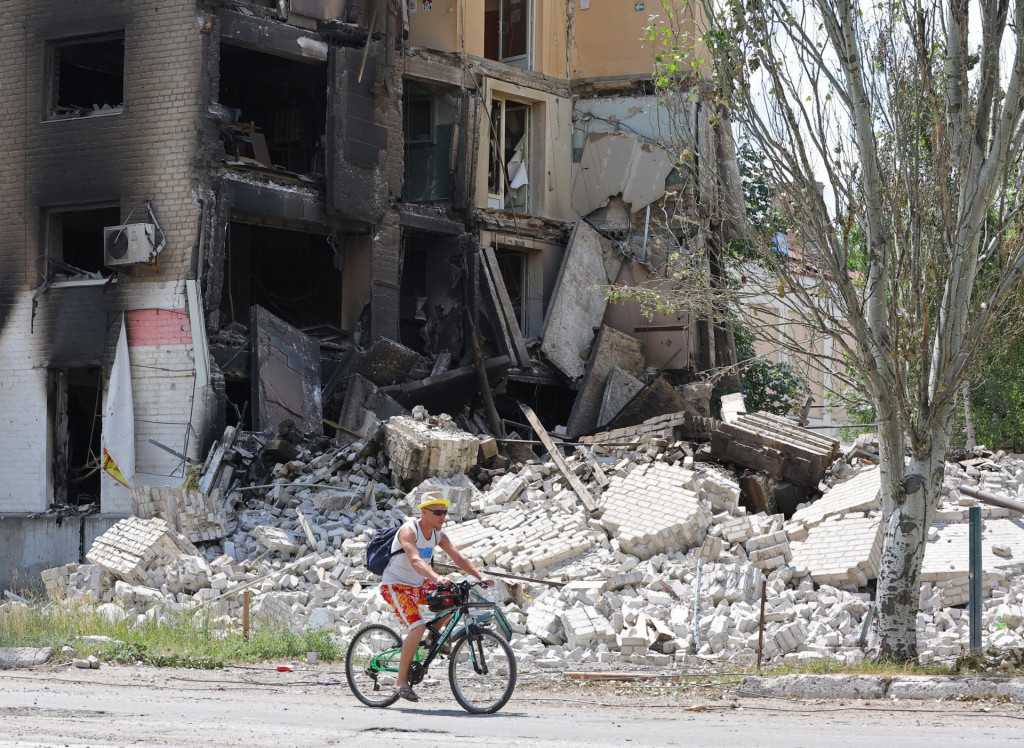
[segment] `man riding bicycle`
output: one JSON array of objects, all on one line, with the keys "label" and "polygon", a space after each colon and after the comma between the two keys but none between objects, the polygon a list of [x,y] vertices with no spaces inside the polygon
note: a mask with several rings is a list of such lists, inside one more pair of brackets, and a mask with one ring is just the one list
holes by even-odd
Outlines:
[{"label": "man riding bicycle", "polygon": [[425,493],[418,507],[421,511],[420,520],[409,519],[401,528],[392,542],[391,552],[396,554],[387,565],[382,576],[381,595],[392,607],[408,631],[402,645],[398,676],[394,687],[401,697],[414,702],[420,699],[408,683],[408,672],[424,633],[425,623],[419,614],[419,606],[426,603],[426,594],[437,585],[448,587],[452,584],[449,578],[434,571],[430,564],[435,547],[440,547],[459,569],[491,586],[493,581],[484,576],[454,545],[441,529],[445,521],[450,502],[438,492]]}]

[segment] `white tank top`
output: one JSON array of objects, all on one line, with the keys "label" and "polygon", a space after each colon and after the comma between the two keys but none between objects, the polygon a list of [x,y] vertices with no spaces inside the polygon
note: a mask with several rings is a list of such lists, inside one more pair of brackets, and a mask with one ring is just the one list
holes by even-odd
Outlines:
[{"label": "white tank top", "polygon": [[[403,551],[399,537],[400,532],[395,534],[390,551],[397,552],[391,559],[382,576],[382,585],[391,584],[399,584],[420,587],[427,578],[414,569],[408,557]],[[405,522],[403,526],[413,525],[416,536],[415,542],[421,558],[430,565],[435,548],[443,536],[443,532],[435,530],[430,538],[424,537],[417,519],[410,519]]]}]

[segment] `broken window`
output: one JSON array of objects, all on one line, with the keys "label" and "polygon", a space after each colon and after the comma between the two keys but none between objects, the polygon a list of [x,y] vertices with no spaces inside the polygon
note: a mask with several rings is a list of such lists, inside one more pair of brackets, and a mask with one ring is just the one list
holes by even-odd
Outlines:
[{"label": "broken window", "polygon": [[530,130],[531,108],[529,104],[503,99],[493,99],[491,109],[491,130],[488,193],[488,208],[529,212]]},{"label": "broken window", "polygon": [[518,66],[527,69],[531,69],[531,60],[533,28],[532,0],[486,0],[485,11],[485,30],[484,37],[486,58]]},{"label": "broken window", "polygon": [[84,367],[53,370],[49,371],[50,409],[52,427],[51,442],[53,504],[81,505],[100,502],[100,477],[99,460],[102,423],[101,402],[101,367]]},{"label": "broken window", "polygon": [[43,241],[46,251],[47,279],[52,280],[80,280],[101,278],[104,264],[104,227],[120,225],[121,221],[120,207],[116,202],[102,205],[52,208],[44,210],[44,232]]},{"label": "broken window", "polygon": [[48,46],[49,84],[46,119],[54,119],[118,113],[122,111],[124,96],[124,31],[109,34],[50,42]]},{"label": "broken window", "polygon": [[326,127],[327,68],[323,62],[299,62],[274,55],[225,44],[221,46],[219,103],[235,111],[235,123],[221,130],[227,160],[270,168],[279,168],[299,174],[323,174],[322,141]]}]

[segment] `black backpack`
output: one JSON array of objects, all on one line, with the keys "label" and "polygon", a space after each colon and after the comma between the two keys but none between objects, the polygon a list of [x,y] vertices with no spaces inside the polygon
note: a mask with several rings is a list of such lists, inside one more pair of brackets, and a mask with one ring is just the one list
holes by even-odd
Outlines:
[{"label": "black backpack", "polygon": [[374,574],[379,576],[383,574],[392,557],[405,551],[400,547],[397,551],[390,551],[393,541],[401,526],[395,526],[376,530],[366,548],[366,568]]}]

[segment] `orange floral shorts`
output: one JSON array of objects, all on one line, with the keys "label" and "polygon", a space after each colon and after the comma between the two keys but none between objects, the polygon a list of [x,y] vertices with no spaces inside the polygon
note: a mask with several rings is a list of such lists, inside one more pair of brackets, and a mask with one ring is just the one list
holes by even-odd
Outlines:
[{"label": "orange floral shorts", "polygon": [[381,586],[381,594],[384,600],[390,604],[404,625],[410,629],[422,623],[419,606],[426,604],[426,594],[437,586],[432,582],[428,582],[418,587],[409,585],[395,584],[386,584]]}]

